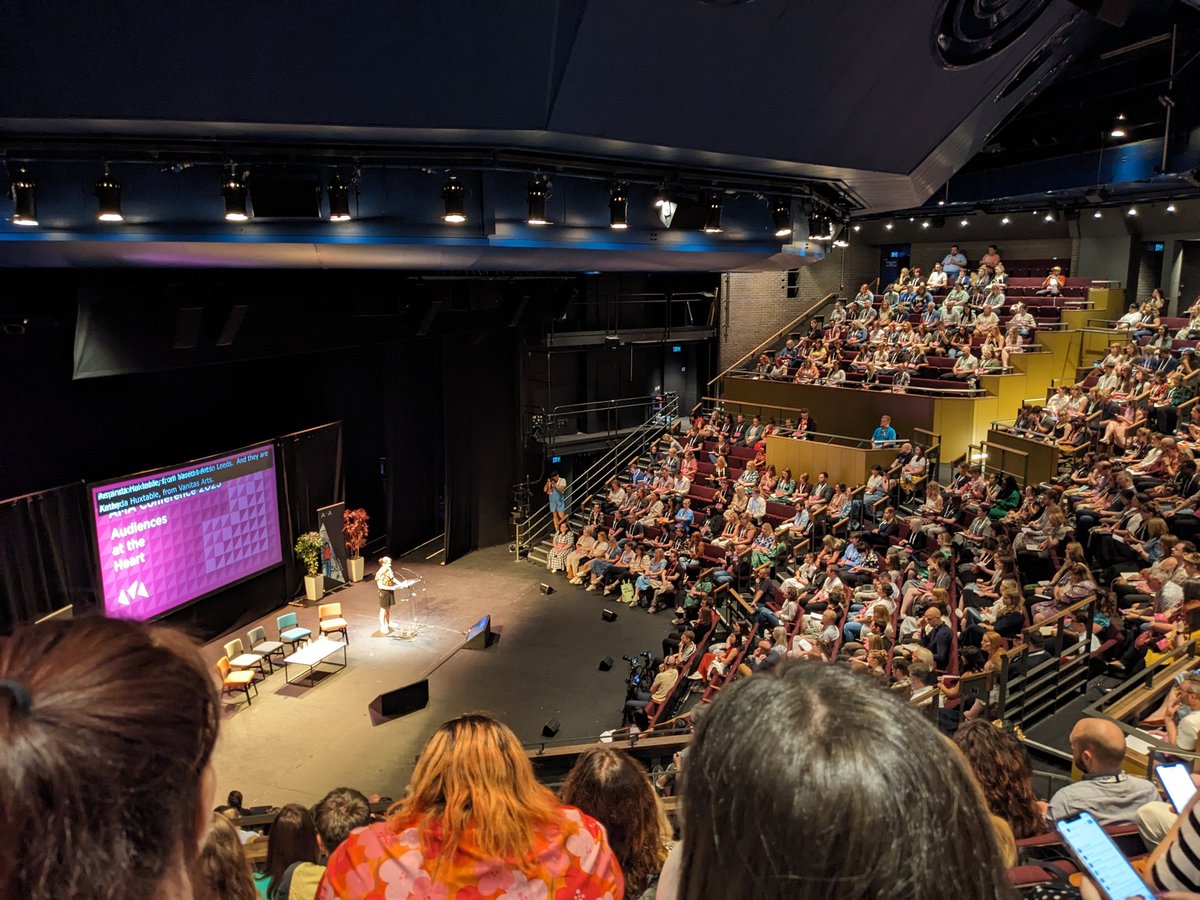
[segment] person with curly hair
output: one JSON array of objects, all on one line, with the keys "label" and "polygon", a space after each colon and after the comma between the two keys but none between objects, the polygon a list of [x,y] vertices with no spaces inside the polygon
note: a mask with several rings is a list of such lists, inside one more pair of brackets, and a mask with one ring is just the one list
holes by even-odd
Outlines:
[{"label": "person with curly hair", "polygon": [[1033,791],[1031,767],[1027,753],[1015,737],[998,729],[985,719],[963,722],[955,733],[954,742],[962,752],[983,791],[989,810],[1010,825],[1014,836],[1018,840],[1045,833],[1047,829],[1044,814],[1044,803],[1038,800]]}]

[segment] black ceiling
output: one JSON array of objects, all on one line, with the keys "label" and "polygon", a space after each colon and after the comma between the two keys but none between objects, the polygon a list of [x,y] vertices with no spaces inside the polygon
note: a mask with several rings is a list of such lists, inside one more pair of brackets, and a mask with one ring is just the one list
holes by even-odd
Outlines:
[{"label": "black ceiling", "polygon": [[[24,1],[6,8],[4,64],[0,68],[0,142],[12,167],[25,164],[58,196],[79,195],[57,215],[57,233],[0,233],[0,261],[21,264],[20,247],[50,240],[86,242],[97,228],[86,213],[90,186],[77,172],[106,158],[129,165],[253,158],[403,168],[497,164],[546,172],[629,175],[645,184],[660,176],[723,191],[733,200],[777,193],[799,198],[812,191],[859,212],[920,205],[973,156],[1008,118],[1018,135],[1020,108],[1095,40],[1112,43],[1115,30],[1093,15],[1131,6],[1131,33],[1153,32],[1173,5],[1165,0],[988,0],[757,0],[735,3],[688,0],[534,0],[518,4],[456,0],[371,0],[337,5],[314,0],[204,0],[186,5],[119,0],[101,5]],[[143,207],[140,232],[127,240],[155,244],[186,220],[188,241],[255,242],[254,259],[287,247],[270,233],[210,236],[191,226],[193,211],[172,210],[169,193],[153,194]],[[372,198],[387,225],[355,231],[373,243],[436,243],[437,238],[403,233],[386,201]],[[99,253],[137,264],[136,254],[105,237]],[[479,241],[494,239],[485,221]]]}]

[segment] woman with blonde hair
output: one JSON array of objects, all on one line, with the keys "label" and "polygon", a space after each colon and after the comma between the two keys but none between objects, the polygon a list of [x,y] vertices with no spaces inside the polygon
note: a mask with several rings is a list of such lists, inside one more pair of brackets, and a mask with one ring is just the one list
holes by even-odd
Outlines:
[{"label": "woman with blonde hair", "polygon": [[390,809],[387,821],[356,830],[331,855],[316,897],[320,900],[423,896],[489,898],[522,896],[567,897],[577,900],[624,897],[624,879],[602,825],[576,808],[564,805],[535,779],[532,767],[514,733],[505,725],[485,714],[468,714],[442,724],[425,745],[404,798]]},{"label": "woman with blonde hair", "polygon": [[625,879],[627,897],[633,900],[653,898],[659,875],[672,839],[673,831],[645,769],[625,752],[607,747],[598,747],[587,751],[578,757],[559,792],[561,801],[593,817],[605,827],[613,852],[616,856]]}]

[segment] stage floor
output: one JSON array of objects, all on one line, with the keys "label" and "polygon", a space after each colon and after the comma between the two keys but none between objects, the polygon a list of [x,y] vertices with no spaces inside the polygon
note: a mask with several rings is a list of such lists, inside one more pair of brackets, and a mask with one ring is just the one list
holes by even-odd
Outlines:
[{"label": "stage floor", "polygon": [[[658,656],[672,616],[668,610],[654,615],[613,604],[527,562],[518,563],[504,546],[478,551],[448,566],[397,559],[425,579],[427,606],[419,636],[408,641],[378,636],[378,607],[370,565],[365,581],[328,596],[326,601],[340,601],[349,626],[348,666],[319,680],[314,686],[286,685],[281,667],[258,683],[259,694],[248,707],[241,694],[227,694],[221,736],[216,752],[218,800],[234,789],[242,791],[248,804],[314,803],[333,787],[345,785],[386,796],[401,797],[419,749],[439,723],[462,713],[485,710],[506,721],[524,743],[540,742],[542,726],[552,716],[562,723],[556,740],[584,741],[620,724],[626,666],[619,658],[651,649]],[[485,651],[460,650],[430,675],[430,703],[426,709],[375,726],[367,705],[376,695],[416,680],[461,645],[468,627],[490,612],[499,640]],[[272,640],[277,634],[273,615],[204,646],[205,659],[213,663],[223,654],[222,643],[261,623]],[[316,631],[316,604],[299,612],[300,624]],[[603,622],[599,612],[605,606],[618,610],[617,622]],[[598,671],[599,660],[610,655],[617,662],[609,673]],[[550,582],[556,592],[547,596],[537,590],[540,581]]]}]

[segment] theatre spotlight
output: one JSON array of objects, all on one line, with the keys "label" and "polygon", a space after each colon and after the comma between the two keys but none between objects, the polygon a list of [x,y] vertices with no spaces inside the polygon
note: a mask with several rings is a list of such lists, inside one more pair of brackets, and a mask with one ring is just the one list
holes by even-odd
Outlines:
[{"label": "theatre spotlight", "polygon": [[11,222],[15,225],[33,227],[39,224],[36,211],[36,188],[25,170],[21,169],[12,183],[12,194],[14,202],[14,211]]},{"label": "theatre spotlight", "polygon": [[668,189],[665,182],[660,184],[656,191],[654,203],[654,207],[660,207],[671,201]]},{"label": "theatre spotlight", "polygon": [[1004,216],[1001,220],[1001,225],[1005,225],[1010,224],[1011,220],[1008,216]]},{"label": "theatre spotlight", "polygon": [[124,221],[121,206],[121,185],[111,175],[107,163],[103,174],[94,187],[94,193],[98,200],[98,220],[104,222],[119,222]]},{"label": "theatre spotlight", "polygon": [[549,186],[547,180],[536,178],[529,185],[527,193],[528,216],[526,222],[531,225],[541,226],[550,224],[546,216],[546,202],[549,195]]},{"label": "theatre spotlight", "polygon": [[1116,122],[1110,133],[1110,137],[1116,139],[1121,139],[1127,137],[1128,132],[1124,123],[1126,122],[1126,116],[1122,113],[1117,116]]},{"label": "theatre spotlight", "polygon": [[1131,206],[1127,212],[1127,216],[1133,217],[1138,215],[1137,211],[1136,206]]},{"label": "theatre spotlight", "polygon": [[1099,219],[1103,217],[1101,209],[1096,209],[1093,214],[1093,219]]},{"label": "theatre spotlight", "polygon": [[450,176],[442,189],[442,197],[444,204],[444,210],[443,221],[452,224],[464,224],[467,220],[465,209],[465,189],[454,176]]},{"label": "theatre spotlight", "polygon": [[894,223],[890,221],[884,224],[885,230],[890,231],[894,228]]},{"label": "theatre spotlight", "polygon": [[1172,213],[1172,214],[1176,212],[1176,205],[1172,202],[1167,205],[1165,209],[1166,213]]},{"label": "theatre spotlight", "polygon": [[232,164],[222,187],[225,209],[224,217],[226,221],[235,222],[244,222],[248,220],[247,205],[247,189],[243,180],[237,173],[235,168]]},{"label": "theatre spotlight", "polygon": [[351,220],[349,189],[335,170],[329,181],[327,188],[329,207],[329,222],[342,222]]},{"label": "theatre spotlight", "polygon": [[611,187],[609,200],[610,222],[610,228],[618,230],[628,229],[628,193],[626,187],[621,184],[616,184]]},{"label": "theatre spotlight", "polygon": [[720,196],[715,193],[711,193],[708,198],[708,208],[703,229],[703,233],[720,233],[723,231],[721,223],[722,211],[722,202]]},{"label": "theatre spotlight", "polygon": [[793,229],[792,224],[790,205],[787,201],[781,199],[775,201],[772,208],[772,219],[774,227],[774,235],[777,237],[786,237],[792,234]]}]

